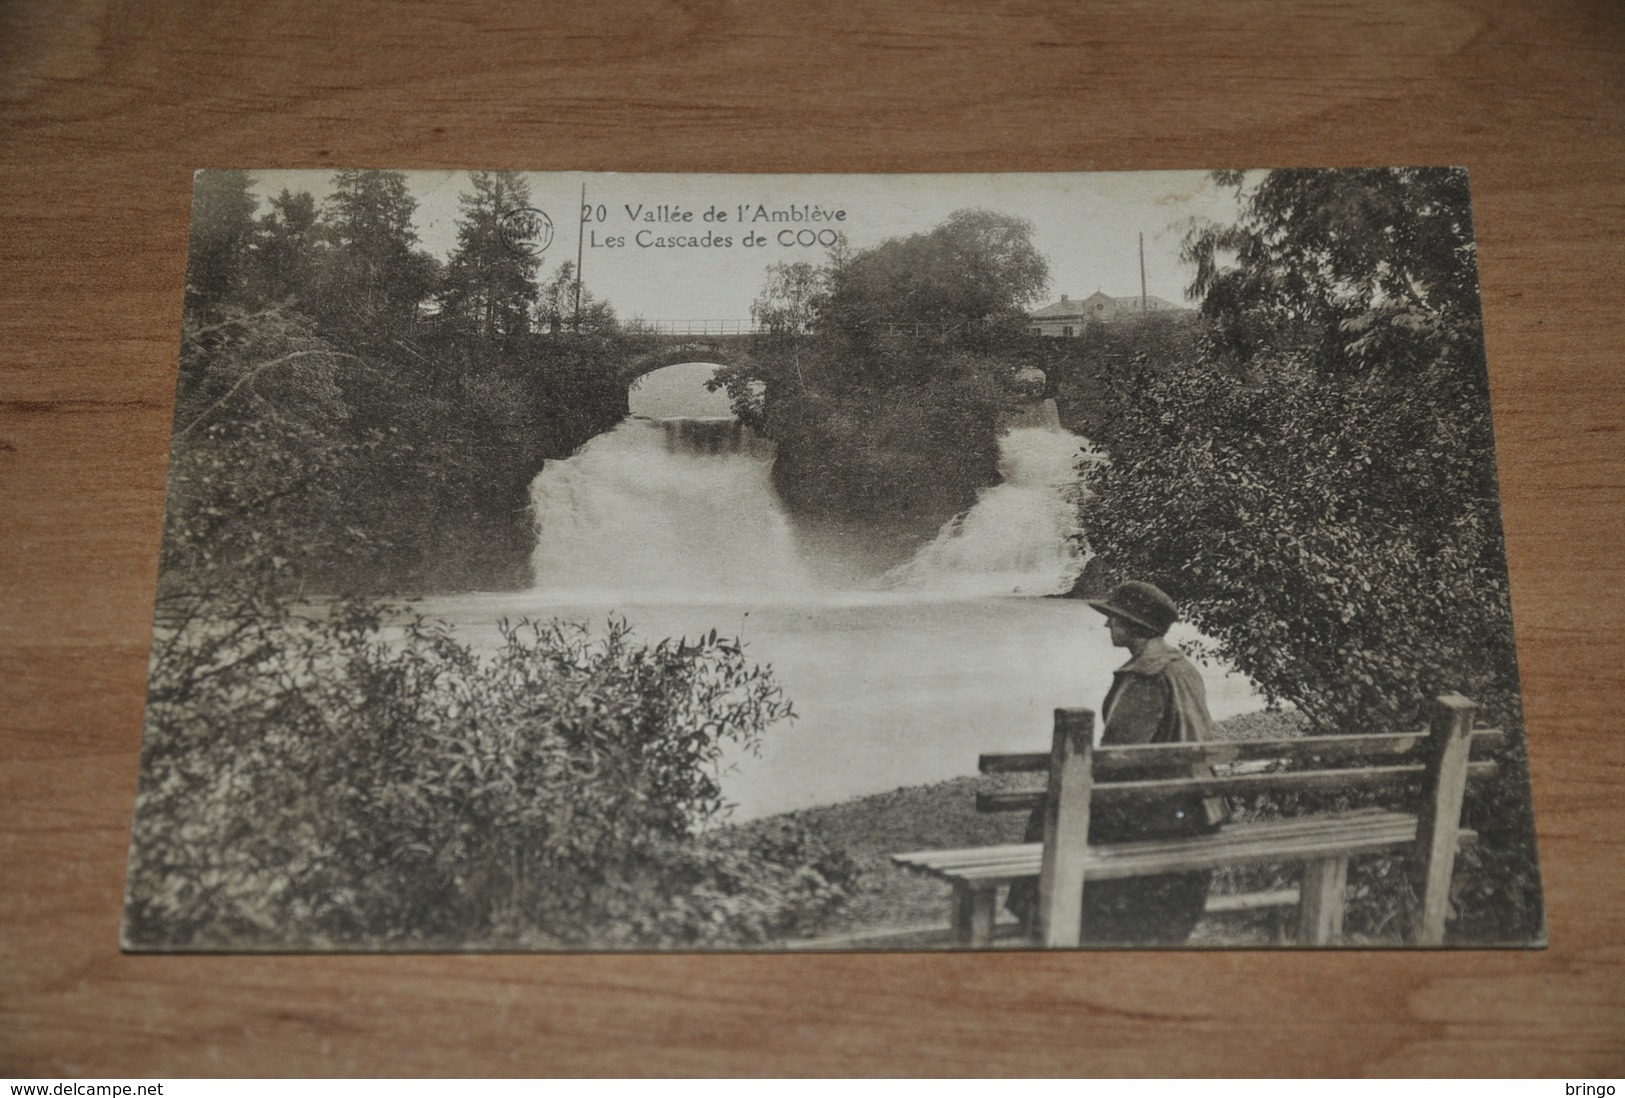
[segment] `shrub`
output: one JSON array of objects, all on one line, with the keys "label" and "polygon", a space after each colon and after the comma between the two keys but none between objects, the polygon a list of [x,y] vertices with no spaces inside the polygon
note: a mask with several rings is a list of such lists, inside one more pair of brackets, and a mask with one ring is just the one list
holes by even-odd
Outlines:
[{"label": "shrub", "polygon": [[1398,383],[1374,376],[1334,382],[1287,367],[1244,382],[1207,370],[1151,378],[1132,414],[1120,419],[1108,444],[1113,460],[1089,469],[1084,522],[1092,548],[1118,572],[1162,583],[1227,657],[1274,698],[1292,701],[1322,725],[1357,731],[1418,722],[1424,699],[1449,688],[1470,694],[1504,720],[1517,688],[1494,468],[1476,440],[1488,425],[1488,405],[1453,409],[1424,377]]},{"label": "shrub", "polygon": [[[1421,725],[1427,699],[1449,689],[1468,694],[1509,734],[1499,778],[1469,798],[1467,819],[1482,841],[1461,859],[1459,929],[1479,940],[1528,941],[1540,935],[1541,914],[1478,300],[1476,262],[1465,173],[1447,168],[1353,171],[1279,171],[1251,180],[1235,172],[1220,175],[1240,188],[1242,216],[1233,226],[1194,226],[1184,252],[1197,266],[1192,292],[1203,295],[1204,336],[1191,351],[1124,381],[1093,439],[1110,457],[1084,472],[1090,495],[1081,521],[1102,573],[1149,580],[1164,586],[1225,659],[1255,680],[1272,700],[1291,701],[1322,731],[1379,731]],[[1385,933],[1396,903],[1384,897],[1368,932]],[[1363,878],[1353,892],[1357,901],[1385,890]]]},{"label": "shrub", "polygon": [[322,614],[291,613],[268,603],[231,612],[197,599],[178,620],[168,621],[155,648],[130,876],[126,935],[132,945],[189,948],[319,945],[374,948],[756,943],[798,927],[845,894],[841,865],[809,838],[744,847],[703,831],[727,812],[717,776],[726,745],[750,751],[768,726],[794,716],[769,670],[748,664],[740,643],[716,636],[642,644],[618,621],[599,639],[558,623],[505,625],[496,652],[479,656],[442,623],[418,619],[388,626],[377,606],[341,603]]}]

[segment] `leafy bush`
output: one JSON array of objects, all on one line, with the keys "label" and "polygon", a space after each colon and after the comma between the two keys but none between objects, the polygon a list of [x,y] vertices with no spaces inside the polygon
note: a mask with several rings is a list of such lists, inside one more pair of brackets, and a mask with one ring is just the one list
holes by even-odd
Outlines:
[{"label": "leafy bush", "polygon": [[1471,437],[1487,426],[1488,407],[1452,408],[1428,384],[1366,377],[1335,384],[1288,367],[1242,382],[1208,370],[1155,377],[1143,387],[1134,414],[1120,419],[1109,443],[1112,461],[1090,469],[1085,523],[1091,546],[1119,571],[1164,583],[1223,653],[1275,698],[1294,702],[1324,727],[1345,725],[1352,731],[1419,721],[1423,700],[1447,689],[1461,690],[1503,715],[1516,688],[1505,568],[1492,467]]},{"label": "leafy bush", "polygon": [[1165,584],[1224,654],[1275,697],[1293,701],[1323,727],[1414,723],[1425,698],[1446,688],[1468,692],[1501,718],[1515,705],[1516,681],[1472,235],[1464,173],[1441,169],[1282,171],[1252,181],[1236,173],[1220,173],[1242,190],[1242,216],[1235,226],[1196,226],[1185,241],[1208,324],[1196,349],[1171,369],[1144,371],[1118,398],[1096,441],[1112,460],[1091,470],[1085,528],[1092,547],[1114,569]]},{"label": "leafy bush", "polygon": [[747,664],[740,643],[715,636],[642,644],[618,621],[599,640],[558,624],[504,626],[498,650],[483,657],[457,641],[448,625],[420,620],[387,626],[377,607],[352,601],[321,615],[285,612],[272,603],[230,609],[196,598],[168,625],[155,648],[127,906],[127,936],[132,945],[190,948],[316,945],[363,947],[752,944],[791,932],[842,899],[850,870],[806,835],[746,844],[703,831],[726,812],[717,776],[726,745],[750,751],[768,726],[794,716],[768,669]]},{"label": "leafy bush", "polygon": [[[1195,226],[1184,244],[1203,303],[1204,333],[1195,347],[1114,387],[1112,409],[1093,438],[1110,459],[1086,471],[1085,533],[1106,574],[1147,579],[1165,587],[1226,658],[1277,700],[1292,701],[1320,731],[1376,731],[1421,725],[1427,699],[1449,689],[1467,694],[1510,733],[1498,779],[1469,798],[1468,819],[1483,841],[1462,859],[1460,924],[1480,940],[1527,941],[1539,936],[1541,917],[1476,278],[1476,259],[1464,172],[1446,169],[1269,172],[1259,178],[1220,173],[1241,191],[1242,215],[1234,226]],[[1365,922],[1374,935],[1396,908],[1389,906]]]}]

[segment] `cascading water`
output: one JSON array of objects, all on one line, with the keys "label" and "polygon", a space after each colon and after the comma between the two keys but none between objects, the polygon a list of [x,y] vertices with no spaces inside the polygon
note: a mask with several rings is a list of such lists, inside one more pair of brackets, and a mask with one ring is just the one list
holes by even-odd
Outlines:
[{"label": "cascading water", "polygon": [[882,578],[883,585],[895,589],[967,596],[1034,595],[1060,594],[1070,589],[1085,565],[1077,513],[1077,466],[1091,457],[1085,440],[1056,425],[1011,427],[999,438],[1001,484],[980,491],[976,505],[944,525],[934,540],[911,559]]},{"label": "cascading water", "polygon": [[[773,447],[729,417],[632,417],[565,460],[548,463],[530,490],[539,538],[532,565],[537,589],[616,599],[777,599],[814,594],[817,588],[771,482]],[[1001,483],[981,492],[974,507],[950,521],[914,558],[863,587],[949,598],[1052,595],[1068,591],[1085,565],[1077,518],[1077,465],[1089,457],[1085,440],[1060,428],[1052,401],[1033,401],[1013,414],[999,442]]]},{"label": "cascading water", "polygon": [[[633,416],[568,459],[549,461],[531,487],[538,532],[534,591],[441,598],[431,611],[501,643],[497,622],[519,614],[601,628],[607,616],[625,616],[643,640],[706,634],[714,629],[742,639],[751,662],[770,667],[800,719],[768,730],[757,752],[729,747],[721,776],[725,798],[737,806],[735,819],[746,819],[964,775],[980,751],[1041,751],[1048,742],[1054,706],[1097,704],[1122,660],[1097,614],[1070,600],[1024,597],[1066,590],[1084,563],[1076,543],[1076,462],[1085,455],[1083,440],[1058,428],[1052,404],[1036,399],[1013,413],[1001,442],[1001,484],[989,489],[911,562],[878,579],[871,569],[828,569],[819,535],[793,532],[771,481],[773,449],[699,398],[715,366],[670,367],[687,387],[647,386],[661,401],[644,403],[632,392]],[[1217,719],[1258,707],[1257,693],[1245,679],[1206,672],[1210,707]],[[809,579],[813,575],[843,575],[840,583]]]},{"label": "cascading water", "polygon": [[634,417],[590,442],[568,460],[548,462],[530,489],[539,539],[532,561],[537,588],[621,597],[690,598],[773,597],[804,590],[809,584],[789,526],[770,480],[773,448],[730,418],[680,418],[657,420]]}]

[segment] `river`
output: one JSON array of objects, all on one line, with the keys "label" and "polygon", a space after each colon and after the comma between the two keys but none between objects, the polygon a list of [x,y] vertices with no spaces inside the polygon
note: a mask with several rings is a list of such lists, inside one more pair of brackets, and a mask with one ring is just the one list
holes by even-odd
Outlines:
[{"label": "river", "polygon": [[[432,598],[418,609],[457,625],[460,637],[493,645],[500,619],[555,618],[601,630],[611,617],[625,617],[644,641],[717,632],[741,639],[751,661],[771,666],[799,717],[769,729],[757,755],[730,753],[722,787],[739,820],[975,773],[979,752],[1048,749],[1054,707],[1098,706],[1126,652],[1112,647],[1102,617],[1081,601],[1044,597],[1069,589],[1085,563],[1077,542],[1076,463],[1089,459],[1086,441],[1056,426],[1052,410],[1001,438],[1001,484],[992,487],[908,562],[883,574],[842,579],[795,530],[771,486],[772,447],[736,425],[702,384],[715,366],[688,363],[650,376],[641,406],[634,389],[633,416],[565,461],[549,462],[531,489],[538,534],[532,591]],[[1212,666],[1204,674],[1215,719],[1257,709],[1261,701],[1247,679]],[[1196,634],[1176,625],[1171,640],[1189,643]]]},{"label": "river", "polygon": [[[600,629],[612,614],[626,617],[644,640],[717,631],[742,638],[751,661],[771,665],[799,717],[769,729],[757,757],[732,752],[722,786],[739,820],[975,773],[981,751],[1048,751],[1053,708],[1069,705],[1097,708],[1126,652],[1112,648],[1101,616],[1080,601],[1037,597],[939,597],[918,593],[828,593],[782,601],[643,601],[580,597],[539,591],[426,599],[419,609],[458,625],[460,636],[495,643],[497,620],[525,616],[581,622]],[[1247,679],[1209,667],[1204,675],[1216,720],[1261,706]],[[1190,640],[1195,634],[1177,626],[1171,640]]]}]

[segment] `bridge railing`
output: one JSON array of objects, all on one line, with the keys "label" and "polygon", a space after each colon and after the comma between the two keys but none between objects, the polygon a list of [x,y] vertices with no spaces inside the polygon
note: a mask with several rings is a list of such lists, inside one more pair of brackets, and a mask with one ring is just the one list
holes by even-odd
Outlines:
[{"label": "bridge railing", "polygon": [[910,337],[938,337],[947,335],[965,326],[965,322],[899,322],[885,321],[877,327],[877,334],[883,337],[897,338]]},{"label": "bridge railing", "polygon": [[[770,331],[768,327],[748,319],[641,319],[637,322],[644,331],[664,335],[693,336],[737,335],[761,334]],[[883,337],[941,337],[970,326],[986,322],[968,321],[942,322],[907,322],[880,321],[873,331]]]},{"label": "bridge railing", "polygon": [[640,322],[645,330],[664,335],[739,335],[754,334],[766,330],[752,320],[726,319],[645,319]]}]

